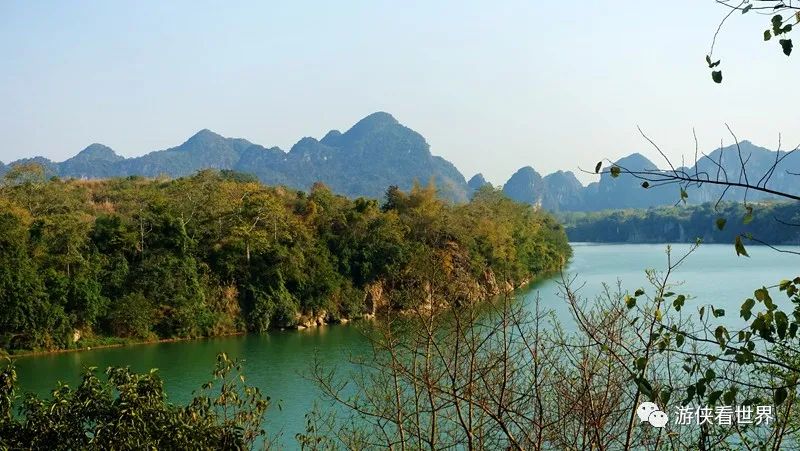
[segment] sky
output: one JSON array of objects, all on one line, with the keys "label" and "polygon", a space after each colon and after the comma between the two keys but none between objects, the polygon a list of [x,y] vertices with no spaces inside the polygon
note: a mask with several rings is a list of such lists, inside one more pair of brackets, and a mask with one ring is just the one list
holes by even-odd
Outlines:
[{"label": "sky", "polygon": [[766,43],[761,39],[770,17],[734,14],[719,34],[714,55],[722,59],[723,85],[714,84],[704,60],[719,22],[727,11],[712,0],[634,1],[582,1],[565,8],[562,2],[526,1],[384,1],[134,2],[0,1],[0,162],[38,155],[62,162],[93,142],[104,143],[128,158],[177,145],[202,128],[287,150],[304,135],[320,138],[330,129],[345,130],[370,112],[385,111],[426,137],[433,153],[449,160],[468,178],[480,171],[493,184],[502,184],[519,168],[528,164],[544,175],[559,169],[574,171],[584,183],[595,177],[580,172],[604,157],[613,160],[637,151],[658,162],[658,155],[636,130],[639,125],[673,160],[694,154],[693,127],[703,151],[732,142],[724,124],[729,124],[738,137],[774,149],[782,132],[783,149],[800,144],[800,132],[795,111],[800,96],[795,87],[800,56],[786,58],[775,39]]}]

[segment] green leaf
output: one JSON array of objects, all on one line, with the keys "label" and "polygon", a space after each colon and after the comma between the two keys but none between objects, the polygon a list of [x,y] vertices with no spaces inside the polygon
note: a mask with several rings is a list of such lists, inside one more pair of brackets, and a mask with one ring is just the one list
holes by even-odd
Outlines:
[{"label": "green leaf", "polygon": [[718,84],[722,82],[722,72],[718,70],[719,71],[712,71],[712,79],[715,83],[719,83]]},{"label": "green leaf", "polygon": [[772,35],[770,31],[771,30],[765,30],[763,36],[764,41],[768,41],[771,39]]},{"label": "green leaf", "polygon": [[631,297],[633,296],[626,295],[625,299],[626,307],[629,309],[633,309],[636,305],[636,301],[637,301],[636,297]]},{"label": "green leaf", "polygon": [[684,188],[681,188],[680,191],[680,197],[683,202],[686,203],[686,199],[688,198],[688,194]]},{"label": "green leaf", "polygon": [[709,394],[708,398],[710,406],[711,405],[715,405],[721,396],[722,396],[723,392],[722,390],[717,390]]},{"label": "green leaf", "polygon": [[728,221],[724,218],[720,217],[721,218],[717,218],[716,222],[716,226],[720,231],[723,230],[727,222]]},{"label": "green leaf", "polygon": [[725,310],[723,309],[713,309],[712,307],[712,312],[713,316],[717,318],[725,315]]},{"label": "green leaf", "polygon": [[675,336],[676,346],[681,348],[684,343],[685,339],[684,335],[680,334],[678,334]]},{"label": "green leaf", "polygon": [[755,304],[755,299],[749,298],[741,305],[740,315],[745,321],[749,320],[752,315],[752,309]]},{"label": "green leaf", "polygon": [[767,308],[770,312],[776,310],[777,308],[770,296],[767,296],[764,301],[764,303]]},{"label": "green leaf", "polygon": [[621,168],[617,166],[612,166],[610,170],[610,173],[613,178],[618,178],[621,172]]},{"label": "green leaf", "polygon": [[780,311],[776,311],[774,317],[776,328],[777,333],[780,339],[784,339],[786,336],[787,330],[789,326],[789,321],[787,316],[784,312]]},{"label": "green leaf", "polygon": [[764,320],[764,318],[760,313],[754,320],[751,324],[751,329],[759,334],[762,338],[767,336],[769,331],[769,327]]},{"label": "green leaf", "polygon": [[644,370],[646,367],[648,360],[646,357],[641,357],[636,360],[636,367],[640,370]]},{"label": "green leaf", "polygon": [[742,8],[742,14],[744,14],[748,12],[753,6],[753,4],[751,3],[749,4],[748,4]]},{"label": "green leaf", "polygon": [[761,302],[762,302],[766,301],[769,297],[768,290],[764,287],[755,290],[754,294],[757,300]]},{"label": "green leaf", "polygon": [[662,319],[662,314],[661,310],[657,308],[654,313],[655,317],[655,320],[660,322]]},{"label": "green leaf", "polygon": [[742,241],[741,236],[737,236],[735,240],[735,249],[737,256],[742,256],[749,257],[749,256],[744,246]]},{"label": "green leaf", "polygon": [[774,401],[775,405],[780,405],[786,400],[788,393],[786,388],[782,387],[777,389],[776,390],[774,394]]},{"label": "green leaf", "polygon": [[743,219],[743,223],[745,224],[749,224],[753,219],[753,207],[751,206],[747,206],[746,208],[747,212],[744,217]]},{"label": "green leaf", "polygon": [[600,170],[602,166],[602,161],[601,161],[597,163],[595,167],[595,173],[599,173]]},{"label": "green leaf", "polygon": [[786,56],[790,56],[793,47],[792,40],[790,39],[781,39],[779,42],[782,48],[783,52]]},{"label": "green leaf", "polygon": [[637,296],[637,297],[642,295],[646,293],[645,292],[642,288],[636,290],[634,295]]},{"label": "green leaf", "polygon": [[648,181],[643,181],[641,185],[644,189],[648,189],[649,187],[650,186]]},{"label": "green leaf", "polygon": [[708,65],[709,68],[713,68],[719,65],[722,62],[719,60],[715,61],[717,62],[712,62],[710,55],[707,55],[706,57],[706,61]]},{"label": "green leaf", "polygon": [[717,340],[720,344],[720,345],[724,345],[727,340],[727,330],[724,326],[720,325],[715,330],[714,335]]},{"label": "green leaf", "polygon": [[683,306],[685,302],[686,298],[684,295],[678,295],[674,301],[673,300],[673,305],[676,310],[676,311],[680,311]]},{"label": "green leaf", "polygon": [[637,378],[636,383],[641,393],[648,397],[648,398],[652,396],[652,386],[646,379],[642,378]]},{"label": "green leaf", "polygon": [[691,385],[686,388],[687,393],[687,397],[683,402],[684,406],[690,403],[694,397],[695,396],[696,388],[694,385]]},{"label": "green leaf", "polygon": [[699,397],[705,396],[704,395],[706,390],[706,386],[705,381],[702,379],[698,381],[696,385],[697,389],[696,390]]},{"label": "green leaf", "polygon": [[771,20],[772,26],[772,30],[773,34],[777,36],[778,35],[782,33],[782,30],[781,26],[783,21],[783,17],[780,14],[774,15]]},{"label": "green leaf", "polygon": [[723,394],[723,401],[726,405],[730,405],[734,404],[738,391],[737,387],[733,387]]}]

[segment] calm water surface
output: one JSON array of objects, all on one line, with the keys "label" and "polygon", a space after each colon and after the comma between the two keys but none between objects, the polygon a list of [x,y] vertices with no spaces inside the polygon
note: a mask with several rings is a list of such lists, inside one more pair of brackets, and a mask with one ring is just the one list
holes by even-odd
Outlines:
[{"label": "calm water surface", "polygon": [[[304,415],[319,397],[317,389],[304,377],[316,352],[326,363],[347,366],[349,355],[368,351],[368,344],[357,326],[328,326],[300,331],[275,332],[260,336],[247,336],[144,345],[21,358],[16,361],[22,391],[47,394],[59,381],[75,385],[86,367],[129,366],[138,372],[158,367],[172,402],[184,402],[191,398],[192,392],[209,379],[216,354],[221,351],[245,360],[245,372],[251,384],[257,385],[282,408],[272,407],[268,413],[267,429],[272,433],[281,432],[284,443],[291,443],[295,434],[304,430]],[[748,247],[751,258],[736,258],[732,245],[703,245],[675,273],[674,280],[681,280],[685,284],[675,292],[690,293],[696,297],[695,303],[709,303],[727,310],[733,321],[743,300],[751,296],[755,288],[800,275],[800,256],[777,253],[766,248]],[[665,245],[593,244],[573,243],[574,255],[568,270],[583,287],[581,294],[590,299],[600,292],[603,282],[614,284],[620,279],[630,291],[646,286],[644,268],[663,269],[666,265]],[[564,302],[559,296],[559,278],[538,282],[520,294],[528,304],[536,295],[540,296],[542,306],[554,310],[561,321],[569,324],[569,314]],[[673,255],[680,255],[688,249],[688,245],[673,245]]]}]

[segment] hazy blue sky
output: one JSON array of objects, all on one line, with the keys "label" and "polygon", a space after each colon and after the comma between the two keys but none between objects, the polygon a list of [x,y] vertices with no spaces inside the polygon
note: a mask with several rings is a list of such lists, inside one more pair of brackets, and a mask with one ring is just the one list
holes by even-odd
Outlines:
[{"label": "hazy blue sky", "polygon": [[564,8],[561,2],[528,1],[490,2],[375,1],[214,3],[184,2],[0,2],[0,161],[39,154],[60,162],[94,141],[106,144],[128,157],[179,144],[199,129],[209,128],[222,134],[287,149],[302,136],[320,137],[330,129],[345,129],[369,113],[383,109],[427,138],[433,152],[450,160],[468,177],[480,170],[493,183],[503,183],[517,168],[529,164],[544,174],[559,169],[591,168],[600,156],[615,158],[637,151],[656,159],[635,128],[638,123],[672,156],[693,153],[692,126],[696,128],[703,150],[715,147],[726,136],[725,121],[742,137],[774,149],[779,131],[784,133],[784,147],[800,143],[796,82],[800,55],[787,59],[775,43],[760,40],[769,18],[755,15],[733,16],[719,38],[716,54],[723,59],[724,85],[713,85],[703,59],[724,9],[711,0],[637,1],[581,1]]}]

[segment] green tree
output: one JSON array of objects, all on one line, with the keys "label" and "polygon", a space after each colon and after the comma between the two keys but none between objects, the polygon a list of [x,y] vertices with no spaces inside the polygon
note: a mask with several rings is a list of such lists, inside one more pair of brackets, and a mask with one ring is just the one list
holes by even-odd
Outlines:
[{"label": "green tree", "polygon": [[98,376],[96,369],[89,369],[76,389],[62,384],[54,390],[50,399],[28,396],[22,404],[19,416],[12,416],[9,409],[15,398],[16,374],[13,365],[6,366],[0,373],[0,447],[11,449],[118,449],[122,450],[149,449],[251,449],[258,443],[267,445],[268,440],[262,426],[270,401],[257,388],[247,385],[240,362],[230,359],[226,354],[219,354],[213,377],[186,406],[168,404],[162,381],[155,370],[142,374],[133,373],[128,368],[107,368],[105,377]]}]

